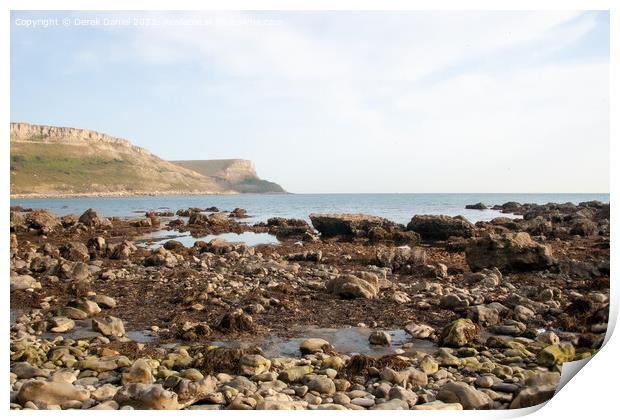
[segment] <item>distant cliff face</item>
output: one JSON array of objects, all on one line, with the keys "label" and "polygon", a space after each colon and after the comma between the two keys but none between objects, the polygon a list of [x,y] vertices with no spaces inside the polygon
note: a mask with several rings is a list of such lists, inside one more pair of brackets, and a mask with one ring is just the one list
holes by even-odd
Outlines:
[{"label": "distant cliff face", "polygon": [[224,189],[228,188],[243,193],[282,193],[286,191],[279,185],[269,181],[263,180],[258,177],[254,163],[252,161],[239,159],[226,159],[222,160],[195,160],[173,161],[170,162],[201,174],[218,180]]},{"label": "distant cliff face", "polygon": [[[201,194],[246,192],[245,183],[247,179],[256,183],[266,182],[259,179],[251,161],[235,160],[219,161],[215,175],[208,175],[161,159],[145,149],[134,145],[128,140],[85,129],[18,123],[10,123],[11,164],[11,195],[18,196],[100,195],[165,194]],[[242,190],[236,188],[238,184]]]}]

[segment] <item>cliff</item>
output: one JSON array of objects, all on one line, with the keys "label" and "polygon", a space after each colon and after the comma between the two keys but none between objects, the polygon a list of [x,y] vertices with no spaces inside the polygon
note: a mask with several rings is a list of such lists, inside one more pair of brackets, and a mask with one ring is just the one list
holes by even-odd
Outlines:
[{"label": "cliff", "polygon": [[[249,161],[240,164],[222,165],[216,176],[207,175],[162,159],[143,148],[134,145],[128,140],[85,129],[18,123],[10,123],[11,168],[11,196],[55,196],[171,194],[213,194],[245,192],[244,179],[258,180],[253,163]],[[235,189],[233,185],[240,185],[243,190]]]},{"label": "cliff", "polygon": [[208,177],[214,178],[223,188],[237,191],[241,193],[284,193],[285,191],[281,186],[275,183],[261,179],[257,175],[255,166],[252,161],[239,159],[225,159],[223,160],[193,160],[171,161],[174,164],[196,172]]}]

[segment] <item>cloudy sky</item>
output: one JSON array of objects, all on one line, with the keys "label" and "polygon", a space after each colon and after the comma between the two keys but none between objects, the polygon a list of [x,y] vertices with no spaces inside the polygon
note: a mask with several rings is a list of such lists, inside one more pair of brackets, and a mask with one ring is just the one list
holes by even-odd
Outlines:
[{"label": "cloudy sky", "polygon": [[[11,63],[11,120],[87,128],[130,139],[165,159],[198,159],[243,158],[255,161],[260,176],[280,183],[291,192],[609,192],[609,16],[607,12],[346,12],[176,13],[12,12]],[[47,18],[57,18],[58,26],[39,27],[25,26]],[[88,26],[76,26],[76,19],[100,18]],[[129,18],[129,24],[112,25],[117,18]]]}]

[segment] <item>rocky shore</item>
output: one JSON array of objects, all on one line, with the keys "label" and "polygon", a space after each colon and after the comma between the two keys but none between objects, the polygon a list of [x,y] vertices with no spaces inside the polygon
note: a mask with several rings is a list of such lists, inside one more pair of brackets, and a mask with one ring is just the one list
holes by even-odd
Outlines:
[{"label": "rocky shore", "polygon": [[[609,302],[609,205],[595,201],[577,204],[530,204],[506,203],[491,208],[522,217],[502,217],[474,224],[461,217],[414,215],[407,226],[367,214],[313,214],[306,220],[275,218],[253,225],[245,222],[245,209],[193,208],[167,213],[149,213],[133,219],[105,218],[92,208],[82,214],[59,217],[43,209],[11,208],[11,377],[10,409],[322,409],[353,410],[410,409],[414,410],[509,409],[537,405],[553,397],[563,363],[592,356],[602,344],[607,327]],[[174,237],[156,248],[148,238],[163,230],[196,238],[233,232],[270,233],[281,243],[252,246],[220,239],[196,240],[190,248]],[[354,328],[363,332],[366,347],[375,353],[340,350],[340,340],[327,340],[311,332],[330,328],[336,338]],[[294,343],[294,351],[266,351],[265,345],[275,341]],[[481,202],[468,207],[486,209]]]}]

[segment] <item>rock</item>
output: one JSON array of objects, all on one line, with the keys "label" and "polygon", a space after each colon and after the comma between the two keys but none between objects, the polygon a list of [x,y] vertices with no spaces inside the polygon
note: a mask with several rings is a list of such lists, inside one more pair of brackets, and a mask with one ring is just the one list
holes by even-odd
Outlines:
[{"label": "rock", "polygon": [[539,364],[549,367],[571,361],[575,358],[575,349],[572,344],[568,343],[563,343],[559,345],[551,345],[544,348],[539,354],[537,360]]},{"label": "rock", "polygon": [[525,386],[517,395],[511,403],[510,408],[512,409],[529,407],[544,403],[553,397],[560,380],[560,375],[557,373],[544,373],[532,376],[526,379]]},{"label": "rock", "polygon": [[490,326],[497,325],[500,321],[500,314],[498,310],[494,307],[490,305],[476,305],[467,309],[467,317],[482,326]]},{"label": "rock", "polygon": [[484,204],[481,202],[474,204],[469,204],[465,206],[465,209],[484,210],[486,210],[488,207]]},{"label": "rock", "polygon": [[107,218],[100,216],[94,209],[90,208],[84,212],[79,218],[79,222],[89,227],[100,228],[108,228],[112,226],[111,222]]},{"label": "rock", "polygon": [[376,265],[390,268],[395,272],[407,267],[414,267],[421,266],[426,264],[426,253],[423,248],[417,247],[402,246],[398,247],[382,248],[377,251],[376,258]]},{"label": "rock", "polygon": [[307,407],[308,403],[305,401],[280,401],[262,400],[256,404],[256,410],[303,410]]},{"label": "rock", "polygon": [[370,334],[369,339],[369,343],[373,345],[390,346],[391,344],[391,338],[390,334],[384,331],[374,331]]},{"label": "rock", "polygon": [[457,311],[465,308],[469,306],[469,303],[467,299],[463,299],[455,294],[446,294],[441,298],[439,303],[441,307]]},{"label": "rock", "polygon": [[68,383],[58,382],[51,382],[36,380],[24,383],[17,394],[17,400],[23,405],[29,401],[33,402],[38,405],[42,403],[48,405],[59,405],[64,402],[72,400],[83,401],[87,400],[90,396],[90,392],[86,390],[81,390]]},{"label": "rock", "polygon": [[401,399],[391,399],[391,400],[381,403],[375,405],[370,409],[372,410],[409,410],[409,404]]},{"label": "rock", "polygon": [[78,262],[88,262],[90,259],[90,255],[87,247],[84,243],[80,242],[73,241],[59,248],[60,254],[62,257],[68,260]]},{"label": "rock", "polygon": [[99,332],[104,335],[108,337],[121,337],[125,335],[125,331],[123,323],[121,319],[111,316],[106,317],[92,320],[92,326],[93,330]]},{"label": "rock", "polygon": [[313,378],[315,379],[310,380],[307,384],[309,391],[315,391],[321,394],[328,394],[330,395],[336,393],[336,388],[333,380],[325,376],[320,375]]},{"label": "rock", "polygon": [[66,317],[53,317],[51,320],[51,326],[50,331],[57,333],[63,333],[71,330],[75,327],[75,323],[73,320]]},{"label": "rock", "polygon": [[300,345],[300,350],[302,354],[312,354],[320,352],[324,352],[325,353],[330,351],[334,349],[330,344],[330,343],[323,339],[317,338],[310,338],[303,341]]},{"label": "rock", "polygon": [[522,232],[517,233],[506,233],[501,235],[491,234],[470,241],[465,250],[467,263],[473,271],[484,268],[496,267],[501,270],[513,272],[520,271],[543,270],[552,266],[555,262],[549,246],[540,244],[532,240],[528,233]]},{"label": "rock", "polygon": [[248,376],[257,375],[266,372],[268,372],[271,366],[271,361],[260,355],[254,354],[247,354],[242,356],[239,362],[240,374]]},{"label": "rock", "polygon": [[116,244],[112,246],[108,247],[108,251],[110,259],[124,260],[130,257],[132,253],[137,250],[136,246],[130,241],[124,240],[123,242]]},{"label": "rock", "polygon": [[71,301],[68,305],[83,311],[87,314],[88,317],[91,317],[101,312],[101,308],[96,303],[92,301],[87,299],[83,298]]},{"label": "rock", "polygon": [[236,208],[230,213],[229,217],[238,218],[245,218],[249,217],[246,210],[242,208]]},{"label": "rock", "polygon": [[416,215],[411,220],[407,226],[407,230],[417,232],[423,239],[436,240],[445,240],[451,237],[461,237],[468,238],[472,236],[474,230],[474,226],[462,216],[457,216],[453,217],[442,215]]},{"label": "rock", "polygon": [[498,286],[503,282],[503,277],[500,271],[495,267],[491,269],[483,269],[478,272],[473,273],[473,272],[466,273],[464,276],[464,281],[470,285],[492,287]]},{"label": "rock", "polygon": [[78,365],[81,370],[92,370],[97,372],[101,372],[112,371],[121,368],[131,366],[130,360],[125,356],[105,356],[100,358],[92,357],[87,358],[80,361]]},{"label": "rock", "polygon": [[177,394],[173,392],[164,389],[161,384],[153,384],[131,383],[120,388],[113,399],[121,406],[127,405],[137,409],[162,409],[171,410],[180,408],[177,398]]},{"label": "rock", "polygon": [[116,300],[111,297],[104,295],[99,295],[99,294],[92,297],[92,301],[96,303],[101,307],[108,309],[112,309],[112,308],[116,307]]},{"label": "rock", "polygon": [[115,395],[118,389],[117,387],[111,384],[105,384],[99,387],[95,390],[91,392],[91,397],[96,401],[104,401],[111,400]]},{"label": "rock", "polygon": [[17,290],[36,289],[41,289],[41,283],[29,275],[11,275],[10,280],[10,290],[13,291]]},{"label": "rock", "polygon": [[241,309],[237,309],[224,315],[220,322],[218,326],[219,329],[227,331],[248,331],[252,330],[253,326],[253,320],[251,316],[247,314]]},{"label": "rock", "polygon": [[445,403],[441,401],[434,401],[427,403],[417,405],[411,408],[413,410],[463,410],[463,406],[459,403]]},{"label": "rock", "polygon": [[138,359],[132,365],[128,372],[124,372],[121,377],[121,382],[124,386],[129,383],[136,383],[151,384],[155,381],[151,371],[151,367],[145,359]]},{"label": "rock", "polygon": [[155,250],[150,255],[145,258],[143,263],[147,267],[155,267],[164,266],[170,268],[172,268],[178,265],[178,260],[176,256],[171,252],[167,250],[163,247],[160,247]]},{"label": "rock", "polygon": [[434,336],[435,332],[434,328],[424,324],[420,324],[410,323],[405,326],[405,331],[410,334],[413,338],[420,339],[425,339]]},{"label": "rock", "polygon": [[395,399],[405,402],[409,408],[415,406],[418,400],[418,397],[416,393],[400,386],[393,386],[389,392],[389,396],[390,400]]},{"label": "rock", "polygon": [[460,403],[464,409],[490,409],[493,405],[493,400],[486,394],[463,382],[451,382],[441,388],[436,398],[447,403]]},{"label": "rock", "polygon": [[579,218],[574,220],[571,226],[570,231],[570,235],[578,235],[586,237],[594,235],[598,233],[598,228],[597,224],[590,220],[585,218]]},{"label": "rock", "polygon": [[88,318],[88,314],[81,310],[70,306],[66,306],[57,310],[57,315],[60,316],[65,317],[76,320],[84,320]]},{"label": "rock", "polygon": [[43,234],[48,234],[61,227],[62,227],[61,221],[57,216],[50,212],[46,210],[35,210],[28,213],[25,218],[25,223],[27,227],[37,230]]},{"label": "rock", "polygon": [[345,274],[327,282],[326,286],[327,291],[340,297],[346,299],[359,298],[372,299],[377,295],[379,287],[378,279],[374,280],[369,278],[363,279],[351,274]]},{"label": "rock", "polygon": [[453,347],[461,347],[471,343],[479,338],[480,331],[480,327],[472,322],[470,319],[457,319],[445,327],[442,332],[440,338],[440,343],[443,345]]},{"label": "rock", "polygon": [[280,372],[278,379],[282,381],[287,383],[291,383],[300,382],[305,376],[313,371],[311,366],[306,365],[304,366],[298,366],[286,369]]},{"label": "rock", "polygon": [[26,362],[19,362],[12,364],[10,369],[12,373],[14,373],[18,379],[29,379],[37,377],[49,377],[49,372],[46,370],[34,367],[30,363]]},{"label": "rock", "polygon": [[350,239],[355,238],[367,238],[369,231],[373,228],[393,229],[396,224],[382,217],[360,214],[316,214],[312,213],[309,217],[315,229],[320,232],[322,237],[331,237],[338,236]]}]

